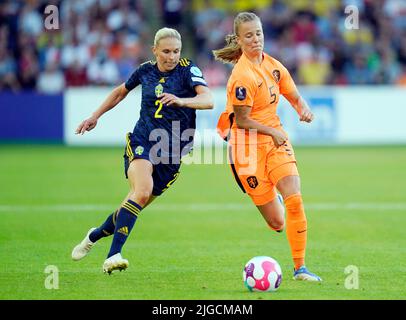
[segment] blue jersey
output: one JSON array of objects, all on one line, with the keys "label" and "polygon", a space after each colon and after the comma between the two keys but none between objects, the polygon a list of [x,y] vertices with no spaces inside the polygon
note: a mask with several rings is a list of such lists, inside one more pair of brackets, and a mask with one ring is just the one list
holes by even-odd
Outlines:
[{"label": "blue jersey", "polygon": [[145,144],[153,145],[160,141],[169,143],[168,148],[162,148],[162,152],[167,153],[169,157],[182,156],[189,152],[193,143],[194,130],[196,127],[196,110],[185,107],[175,107],[162,105],[158,97],[163,93],[170,93],[180,98],[187,98],[197,96],[194,87],[198,85],[207,86],[202,73],[199,68],[187,59],[180,59],[180,61],[174,69],[168,72],[161,72],[158,68],[156,62],[149,61],[142,64],[138,67],[125,84],[126,89],[130,91],[141,84],[142,88],[142,97],[140,115],[139,119],[134,127],[133,134],[137,139]]}]

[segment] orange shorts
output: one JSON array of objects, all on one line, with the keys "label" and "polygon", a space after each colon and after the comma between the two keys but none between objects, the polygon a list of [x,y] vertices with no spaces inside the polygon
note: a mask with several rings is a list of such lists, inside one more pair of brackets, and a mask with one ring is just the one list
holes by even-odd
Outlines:
[{"label": "orange shorts", "polygon": [[229,145],[228,153],[231,169],[235,178],[241,189],[251,197],[255,205],[263,205],[273,200],[277,196],[275,187],[279,180],[287,176],[295,175],[299,176],[296,164],[293,148],[289,141],[277,149],[273,144]]}]

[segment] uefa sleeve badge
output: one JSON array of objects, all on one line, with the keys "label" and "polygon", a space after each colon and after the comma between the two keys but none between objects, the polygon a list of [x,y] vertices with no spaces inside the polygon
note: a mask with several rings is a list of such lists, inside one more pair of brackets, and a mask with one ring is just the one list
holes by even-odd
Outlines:
[{"label": "uefa sleeve badge", "polygon": [[236,87],[236,91],[235,94],[237,99],[241,101],[246,99],[246,88],[242,87]]}]

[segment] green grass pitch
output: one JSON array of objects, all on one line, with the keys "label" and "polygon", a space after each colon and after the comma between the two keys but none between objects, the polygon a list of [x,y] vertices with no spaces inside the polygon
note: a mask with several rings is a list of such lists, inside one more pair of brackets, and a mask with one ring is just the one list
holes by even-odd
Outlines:
[{"label": "green grass pitch", "polygon": [[[71,148],[60,146],[28,146],[0,145],[0,299],[184,299],[233,300],[248,299],[406,299],[406,147],[381,147],[295,148],[302,179],[302,189],[308,222],[307,266],[322,277],[324,282],[320,284],[292,281],[292,265],[286,233],[279,234],[269,229],[247,196],[240,192],[227,165],[184,165],[178,180],[167,192],[141,214],[123,250],[123,256],[131,262],[126,271],[109,276],[102,273],[102,264],[109,249],[111,238],[103,238],[83,261],[71,261],[71,250],[83,237],[90,227],[99,225],[117,206],[129,190],[124,176],[122,161],[123,148]],[[278,260],[283,270],[283,279],[280,289],[274,293],[249,293],[242,284],[242,270],[245,263],[255,255],[269,255]],[[47,289],[45,284],[50,273],[44,271],[50,264],[58,269],[58,289]],[[353,272],[345,274],[346,266],[356,266],[359,277]],[[355,284],[358,279],[358,289],[347,287]]]}]

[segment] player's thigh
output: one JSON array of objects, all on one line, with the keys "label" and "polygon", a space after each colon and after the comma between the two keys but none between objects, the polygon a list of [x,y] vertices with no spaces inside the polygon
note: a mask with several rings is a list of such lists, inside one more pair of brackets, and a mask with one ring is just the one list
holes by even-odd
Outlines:
[{"label": "player's thigh", "polygon": [[153,180],[152,175],[153,171],[153,167],[151,162],[145,159],[134,159],[130,164],[127,173],[131,189],[130,192],[134,197],[134,194],[143,199],[144,204],[147,203],[152,193],[153,185]]},{"label": "player's thigh", "polygon": [[295,168],[289,168],[297,165],[293,163],[289,163],[281,166],[280,171],[284,172],[279,175],[279,179],[277,180],[276,187],[283,197],[285,199],[293,194],[297,194],[301,192],[300,177]]},{"label": "player's thigh", "polygon": [[[263,205],[273,200],[276,196],[273,186],[267,175],[267,166],[266,162],[268,150],[265,145],[233,145],[229,147],[228,153],[230,160],[230,167],[236,181],[242,190],[250,196],[255,205]],[[246,156],[240,156],[245,153]]]},{"label": "player's thigh", "polygon": [[293,148],[290,142],[286,142],[283,146],[279,147],[276,151],[270,153],[268,160],[268,176],[273,185],[275,185],[278,190],[282,195],[284,199],[289,196],[300,192],[300,180],[295,158]]}]

